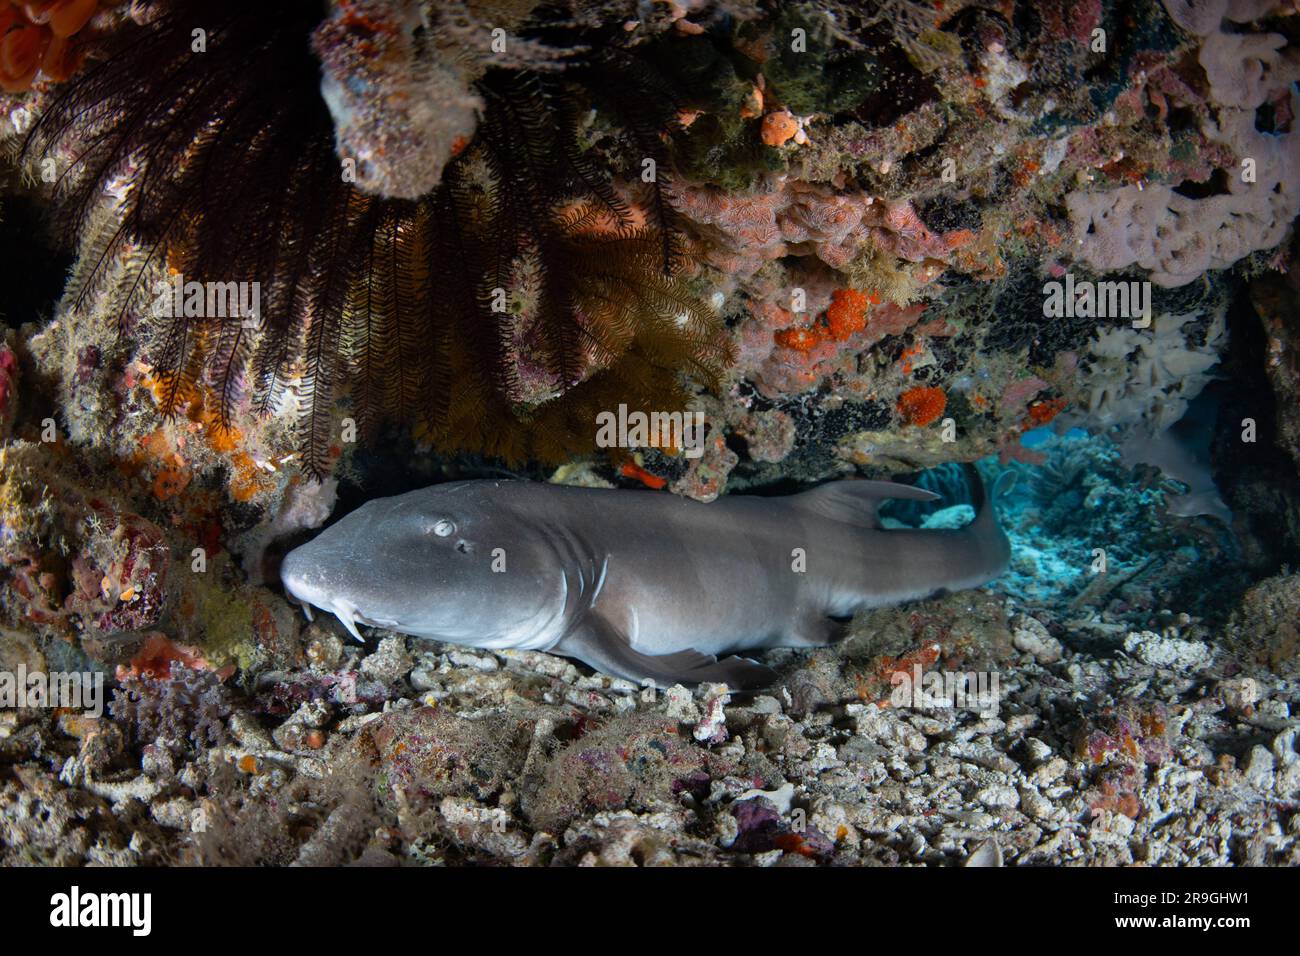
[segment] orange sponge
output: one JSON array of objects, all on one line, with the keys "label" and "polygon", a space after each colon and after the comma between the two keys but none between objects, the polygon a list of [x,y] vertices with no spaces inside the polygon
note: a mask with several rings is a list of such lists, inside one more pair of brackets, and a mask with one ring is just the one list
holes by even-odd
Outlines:
[{"label": "orange sponge", "polygon": [[946,394],[942,389],[935,387],[916,387],[903,392],[897,401],[897,408],[900,415],[908,425],[925,426],[938,419],[943,413],[946,407]]}]

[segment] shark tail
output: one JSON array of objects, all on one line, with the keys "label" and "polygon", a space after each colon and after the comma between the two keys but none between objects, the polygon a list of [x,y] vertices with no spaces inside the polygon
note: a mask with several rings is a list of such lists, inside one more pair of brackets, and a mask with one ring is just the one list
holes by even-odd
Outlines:
[{"label": "shark tail", "polygon": [[1010,560],[1010,543],[998,520],[995,505],[997,499],[1014,485],[1016,477],[1014,472],[1006,471],[999,475],[990,494],[978,469],[973,463],[964,463],[963,468],[976,517],[963,531],[974,538],[987,563],[987,569],[990,579],[999,575],[1006,569]]}]

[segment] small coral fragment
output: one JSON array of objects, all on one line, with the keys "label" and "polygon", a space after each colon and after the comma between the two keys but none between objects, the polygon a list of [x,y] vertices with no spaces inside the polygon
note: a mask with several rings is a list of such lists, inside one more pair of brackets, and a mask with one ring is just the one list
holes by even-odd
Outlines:
[{"label": "small coral fragment", "polygon": [[782,347],[801,352],[809,352],[822,340],[814,329],[806,328],[790,328],[776,331],[773,335],[774,341]]},{"label": "small coral fragment", "polygon": [[623,476],[640,482],[649,488],[656,490],[664,488],[667,483],[666,479],[647,470],[633,461],[627,461],[622,467],[621,472]]},{"label": "small coral fragment", "polygon": [[414,200],[438,187],[445,164],[465,147],[474,134],[484,104],[482,98],[471,92],[465,78],[455,66],[420,48],[417,36],[428,29],[418,3],[353,0],[338,4],[313,36],[313,47],[322,62],[322,95],[335,121],[337,152],[342,163],[354,162],[357,185],[366,193]]},{"label": "small coral fragment", "polygon": [[916,387],[906,391],[899,397],[897,405],[899,414],[907,424],[918,426],[926,426],[938,419],[943,413],[946,407],[946,393],[939,387]]},{"label": "small coral fragment", "polygon": [[772,147],[782,146],[796,135],[799,129],[798,121],[786,110],[769,113],[763,118],[761,134],[764,143]]},{"label": "small coral fragment", "polygon": [[834,292],[831,304],[827,311],[826,318],[831,337],[838,341],[843,341],[866,327],[866,311],[871,301],[865,293],[851,289],[841,289]]}]

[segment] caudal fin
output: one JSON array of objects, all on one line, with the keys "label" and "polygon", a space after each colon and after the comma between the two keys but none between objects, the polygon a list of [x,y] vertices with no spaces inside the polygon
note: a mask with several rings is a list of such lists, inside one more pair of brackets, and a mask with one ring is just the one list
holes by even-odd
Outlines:
[{"label": "caudal fin", "polygon": [[989,577],[995,577],[1005,569],[1010,559],[1010,544],[998,520],[995,505],[996,500],[1015,483],[1015,472],[1006,471],[999,475],[991,494],[986,489],[979,471],[973,463],[963,463],[963,470],[968,484],[972,507],[975,511],[975,519],[963,531],[974,536],[982,554],[988,562]]}]

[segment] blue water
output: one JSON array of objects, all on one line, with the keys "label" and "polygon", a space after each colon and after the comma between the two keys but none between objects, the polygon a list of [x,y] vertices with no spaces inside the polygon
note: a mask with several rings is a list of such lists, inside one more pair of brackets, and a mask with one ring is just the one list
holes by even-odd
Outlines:
[{"label": "blue water", "polygon": [[[1027,606],[1040,606],[1065,614],[1087,614],[1105,610],[1138,626],[1155,626],[1169,611],[1213,616],[1232,605],[1232,591],[1243,586],[1249,577],[1239,563],[1230,529],[1207,515],[1188,519],[1168,514],[1168,500],[1183,489],[1153,474],[1126,466],[1113,442],[1077,428],[1058,436],[1048,427],[1025,433],[1022,444],[1045,458],[1040,464],[1014,463],[1002,465],[993,457],[978,463],[986,486],[991,488],[1005,471],[1015,472],[1017,482],[997,500],[1000,518],[1012,545],[1011,567],[992,587]],[[882,517],[911,526],[950,527],[970,519],[969,492],[959,467],[943,466],[917,475],[911,482],[935,490],[943,499],[933,503],[890,502],[882,511]]]}]

